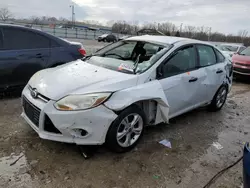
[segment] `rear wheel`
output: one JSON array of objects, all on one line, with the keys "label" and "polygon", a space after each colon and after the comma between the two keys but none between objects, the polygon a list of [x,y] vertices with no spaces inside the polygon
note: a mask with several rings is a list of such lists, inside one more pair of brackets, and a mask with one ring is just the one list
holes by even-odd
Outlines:
[{"label": "rear wheel", "polygon": [[218,111],[222,108],[225,103],[227,98],[228,90],[226,86],[227,85],[222,85],[218,90],[215,95],[211,103],[208,108],[211,111]]},{"label": "rear wheel", "polygon": [[128,151],[135,147],[138,142],[142,136],[143,134],[145,122],[145,117],[144,113],[141,109],[136,106],[131,106],[126,109],[120,113],[118,117],[115,120],[110,127],[106,137],[106,144],[108,148],[115,152],[119,152],[119,153]]}]

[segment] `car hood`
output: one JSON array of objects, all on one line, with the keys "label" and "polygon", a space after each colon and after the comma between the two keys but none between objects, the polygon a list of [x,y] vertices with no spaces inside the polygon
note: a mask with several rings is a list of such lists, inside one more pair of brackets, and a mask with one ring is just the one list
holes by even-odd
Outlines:
[{"label": "car hood", "polygon": [[[137,85],[138,75],[131,74],[127,74],[111,70],[101,67],[90,64],[81,60],[78,60],[67,64],[53,68],[43,70],[36,73],[30,80],[28,84],[33,88],[37,89],[38,92],[47,97],[53,100],[57,100],[67,95],[72,94],[82,94],[98,92],[112,92]],[[102,61],[115,61],[115,59],[107,58],[102,58]],[[92,57],[88,62],[99,60]]]},{"label": "car hood", "polygon": [[238,55],[234,55],[232,58],[232,60],[235,64],[235,62],[246,64],[250,64],[250,56],[240,55],[236,54]]}]

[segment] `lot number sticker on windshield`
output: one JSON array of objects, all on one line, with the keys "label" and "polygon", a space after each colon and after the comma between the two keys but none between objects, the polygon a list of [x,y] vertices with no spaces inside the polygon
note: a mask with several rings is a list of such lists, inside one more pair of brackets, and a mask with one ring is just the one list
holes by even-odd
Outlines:
[{"label": "lot number sticker on windshield", "polygon": [[119,65],[118,70],[127,70],[133,72],[134,66],[132,65],[130,65],[122,63],[121,65],[120,63],[120,67]]}]

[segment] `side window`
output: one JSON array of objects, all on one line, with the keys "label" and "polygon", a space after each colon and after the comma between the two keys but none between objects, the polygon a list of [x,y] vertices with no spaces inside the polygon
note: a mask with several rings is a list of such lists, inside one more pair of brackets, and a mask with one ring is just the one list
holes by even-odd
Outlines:
[{"label": "side window", "polygon": [[57,42],[52,39],[51,38],[50,43],[51,48],[56,47],[60,47],[60,46]]},{"label": "side window", "polygon": [[200,66],[202,67],[211,65],[216,64],[216,57],[212,47],[204,45],[197,45],[197,46],[199,57]]},{"label": "side window", "polygon": [[168,60],[163,67],[163,75],[165,78],[168,77],[180,74],[188,71],[193,70],[196,68],[196,54],[195,49],[193,46],[189,46],[179,50],[175,53],[175,55]]},{"label": "side window", "polygon": [[225,61],[225,57],[220,53],[222,52],[220,52],[216,49],[214,49],[217,57],[217,62],[219,63],[220,62],[224,62]]},{"label": "side window", "polygon": [[50,42],[48,38],[46,37],[31,31],[23,30],[25,29],[9,28],[5,28],[3,29],[4,39],[4,49],[9,50],[29,49],[45,48],[49,48],[50,46]]}]

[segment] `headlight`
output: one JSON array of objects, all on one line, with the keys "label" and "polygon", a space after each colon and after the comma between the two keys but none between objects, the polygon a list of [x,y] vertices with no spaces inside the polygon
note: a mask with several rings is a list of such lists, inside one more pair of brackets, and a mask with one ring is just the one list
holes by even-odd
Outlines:
[{"label": "headlight", "polygon": [[101,104],[106,100],[108,99],[111,94],[112,93],[92,93],[94,94],[78,95],[70,95],[65,97],[58,101],[54,104],[55,108],[59,110],[66,111],[82,110],[92,108],[97,106]]}]

